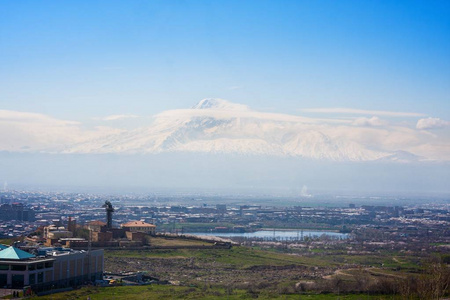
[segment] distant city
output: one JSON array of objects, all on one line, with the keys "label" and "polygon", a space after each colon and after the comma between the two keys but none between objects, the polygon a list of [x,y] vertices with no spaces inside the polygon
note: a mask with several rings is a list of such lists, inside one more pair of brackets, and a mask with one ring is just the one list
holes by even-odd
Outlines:
[{"label": "distant city", "polygon": [[[206,229],[211,232],[250,232],[262,228],[274,227],[279,228],[299,228],[344,230],[348,232],[365,227],[382,227],[394,232],[396,236],[407,235],[414,228],[421,227],[419,232],[424,231],[428,235],[439,235],[450,224],[450,203],[444,198],[433,201],[423,202],[423,198],[416,199],[389,197],[372,197],[340,196],[315,198],[300,196],[296,199],[246,196],[233,196],[169,195],[115,196],[74,193],[15,191],[2,191],[0,195],[1,199],[0,212],[0,237],[28,236],[42,226],[67,224],[69,219],[75,220],[80,225],[95,221],[107,222],[102,204],[108,200],[115,206],[113,225],[117,226],[130,221],[138,220],[157,225],[158,232],[169,232],[174,233],[199,231],[193,224],[211,224]],[[222,224],[228,224],[225,228]]]}]

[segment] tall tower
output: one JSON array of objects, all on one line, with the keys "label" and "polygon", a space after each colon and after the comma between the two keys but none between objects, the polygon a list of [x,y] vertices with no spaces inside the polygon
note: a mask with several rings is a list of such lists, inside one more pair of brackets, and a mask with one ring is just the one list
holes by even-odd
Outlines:
[{"label": "tall tower", "polygon": [[114,209],[110,201],[106,200],[104,205],[101,207],[104,207],[106,211],[107,217],[107,229],[111,229],[112,227],[112,214],[114,211]]}]

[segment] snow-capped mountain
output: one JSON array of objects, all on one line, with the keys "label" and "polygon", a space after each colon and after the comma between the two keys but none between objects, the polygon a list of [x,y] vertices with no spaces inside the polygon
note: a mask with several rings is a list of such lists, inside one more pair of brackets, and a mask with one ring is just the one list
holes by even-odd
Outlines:
[{"label": "snow-capped mountain", "polygon": [[[346,131],[353,126],[350,121],[330,120],[324,123],[313,119],[290,115],[265,113],[254,111],[245,105],[232,103],[221,99],[204,99],[190,109],[184,109],[167,111],[157,115],[150,126],[111,134],[83,142],[65,149],[65,153],[147,153],[180,152],[227,153],[251,155],[288,156],[312,159],[322,159],[338,161],[354,161],[397,160],[396,151],[391,151],[371,145],[360,138],[349,137]],[[415,157],[414,155],[406,156],[402,157]]]},{"label": "snow-capped mountain", "polygon": [[222,99],[207,98],[202,100],[191,108],[194,109],[204,109],[225,110],[244,111],[248,111],[250,110],[248,106],[240,104],[230,102]]},{"label": "snow-capped mountain", "polygon": [[406,163],[416,161],[423,161],[427,160],[425,158],[406,151],[395,151],[395,152],[390,154],[390,155],[380,158],[379,161],[389,161],[402,163]]}]

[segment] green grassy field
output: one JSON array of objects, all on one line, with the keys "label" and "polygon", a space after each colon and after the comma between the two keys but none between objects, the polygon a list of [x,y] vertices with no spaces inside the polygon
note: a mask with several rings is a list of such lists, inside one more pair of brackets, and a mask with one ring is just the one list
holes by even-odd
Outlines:
[{"label": "green grassy field", "polygon": [[175,247],[192,246],[211,246],[214,244],[211,242],[207,242],[198,240],[182,239],[176,238],[154,237],[149,237],[148,240],[150,246],[161,247],[172,247],[177,246]]},{"label": "green grassy field", "polygon": [[[387,279],[393,282],[405,279],[408,276],[417,276],[422,271],[426,257],[414,256],[392,251],[384,251],[351,255],[339,248],[335,249],[324,248],[324,251],[313,251],[304,248],[301,253],[290,253],[290,249],[263,249],[240,246],[236,246],[230,249],[153,249],[131,250],[105,250],[105,271],[114,272],[142,271],[150,276],[181,285],[122,286],[101,288],[88,287],[70,292],[41,297],[44,299],[117,299],[294,299],[397,299],[396,296],[378,296],[365,293],[361,294],[342,293],[346,291],[381,291],[372,287],[381,280]],[[152,245],[168,246],[199,245],[206,242],[191,240],[163,238],[159,237],[152,240]],[[326,291],[330,294],[313,294],[318,291]]]},{"label": "green grassy field", "polygon": [[256,299],[299,299],[322,300],[340,299],[344,300],[383,299],[398,299],[392,296],[385,296],[361,294],[342,295],[332,294],[292,294],[282,295],[277,292],[268,292],[254,293],[244,290],[229,290],[222,288],[183,287],[175,286],[166,286],[153,285],[149,286],[124,286],[100,288],[94,287],[88,287],[68,292],[33,298],[38,299],[70,300],[75,299],[87,299],[88,296],[91,300],[109,299],[123,300],[136,299],[205,299]]},{"label": "green grassy field", "polygon": [[[213,260],[219,263],[230,265],[239,268],[247,268],[255,266],[273,266],[300,265],[308,267],[337,267],[349,265],[356,265],[364,267],[390,268],[405,272],[409,271],[414,272],[418,272],[421,259],[417,257],[401,255],[395,253],[352,255],[343,254],[339,255],[303,255],[284,253],[273,251],[262,250],[246,247],[234,247],[231,249],[201,249],[197,250],[193,249],[185,249],[165,250],[161,249],[143,250],[131,250],[105,251],[105,257],[152,258],[194,258],[208,260]],[[166,244],[174,243],[169,241],[162,241],[161,244],[168,243]],[[192,241],[193,245],[199,243],[196,241]]]},{"label": "green grassy field", "polygon": [[[339,254],[310,254],[303,255],[264,250],[241,246],[230,249],[211,249],[143,250],[139,251],[133,250],[105,251],[105,265],[107,271],[115,270],[126,271],[138,270],[163,280],[169,280],[177,282],[184,286],[204,284],[214,288],[221,288],[229,286],[246,291],[252,290],[262,294],[276,291],[287,296],[293,293],[303,291],[320,291],[337,292],[367,290],[376,291],[385,279],[393,284],[410,276],[416,276],[421,272],[420,259],[416,257],[403,255],[394,252],[355,255]],[[312,282],[312,285],[305,284],[306,288],[299,287],[306,282]]]},{"label": "green grassy field", "polygon": [[215,250],[203,249],[199,250],[191,249],[161,250],[129,250],[105,251],[105,257],[149,258],[194,258],[208,260],[212,260],[218,263],[226,264],[238,268],[248,268],[256,266],[280,266],[291,265],[316,266],[337,266],[340,264],[315,257],[294,255],[254,249],[246,247],[234,247],[231,249],[213,249]]}]

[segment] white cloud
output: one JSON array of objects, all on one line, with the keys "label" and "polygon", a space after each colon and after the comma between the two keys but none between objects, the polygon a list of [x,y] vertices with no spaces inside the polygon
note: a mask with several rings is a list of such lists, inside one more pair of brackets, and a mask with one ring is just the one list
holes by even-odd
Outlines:
[{"label": "white cloud", "polygon": [[426,118],[418,120],[417,125],[416,123],[416,128],[422,130],[433,129],[437,129],[441,128],[448,127],[450,126],[450,122],[448,121],[443,120],[439,118],[434,118],[428,117],[430,118]]},{"label": "white cloud", "polygon": [[276,113],[259,112],[250,110],[246,111],[234,110],[208,109],[178,109],[176,110],[168,110],[156,115],[157,118],[175,118],[198,117],[205,117],[209,116],[218,119],[241,118],[249,118],[265,120],[280,121],[284,122],[321,124],[326,123],[332,123],[334,124],[339,123],[350,124],[351,120],[331,119],[311,118],[293,115]]},{"label": "white cloud", "polygon": [[306,185],[303,185],[300,195],[303,197],[309,198],[312,197],[312,196],[313,195],[308,193],[308,189]]},{"label": "white cloud", "polygon": [[358,126],[384,126],[388,124],[388,122],[379,118],[380,117],[374,116],[370,118],[363,117],[355,119],[352,124]]},{"label": "white cloud", "polygon": [[429,143],[423,143],[414,148],[411,149],[411,151],[418,155],[425,157],[426,157],[432,160],[445,161],[450,161],[450,143],[441,142],[437,141],[433,141]]},{"label": "white cloud", "polygon": [[[273,155],[287,155],[320,159],[353,160],[375,160],[397,151],[406,151],[426,158],[450,160],[447,153],[450,146],[449,136],[441,131],[432,134],[428,131],[410,128],[407,124],[394,125],[376,116],[350,119],[331,119],[309,118],[292,115],[261,112],[244,109],[229,110],[221,107],[198,109],[184,109],[165,111],[153,117],[150,126],[143,126],[129,119],[138,116],[130,115],[115,115],[101,118],[111,120],[125,120],[119,124],[124,129],[120,129],[118,124],[110,122],[115,125],[90,128],[78,122],[58,119],[42,114],[0,110],[0,151],[39,151],[57,153],[157,153],[165,151],[211,151],[233,153],[255,153]],[[417,128],[426,129],[449,125],[447,121],[433,118],[419,120]]]},{"label": "white cloud", "polygon": [[0,110],[0,150],[7,151],[35,151],[58,152],[77,143],[83,143],[89,140],[111,134],[118,134],[120,130],[108,127],[97,127],[93,129],[84,129],[80,122],[57,119],[43,114],[4,110]]},{"label": "white cloud", "polygon": [[[431,143],[440,138],[425,131],[420,132],[410,128],[408,123],[392,124],[376,116],[370,118],[342,119],[331,119],[309,118],[292,115],[260,112],[250,110],[246,111],[226,111],[211,109],[197,110],[193,109],[166,111],[155,116],[156,122],[163,128],[172,128],[174,124],[186,124],[196,118],[209,118],[226,121],[234,119],[239,120],[239,137],[248,136],[272,142],[271,146],[276,145],[280,146],[284,154],[288,153],[294,155],[301,153],[309,157],[325,157],[331,153],[335,153],[334,158],[339,159],[343,157],[359,157],[365,160],[374,160],[398,151],[410,152],[414,154],[420,145]],[[430,147],[420,152],[420,156],[429,157],[436,159],[444,157],[441,152],[444,147],[440,147],[432,152]],[[441,137],[444,144],[450,144],[447,138]],[[227,132],[227,135],[236,134],[235,132]],[[338,151],[345,148],[344,153]],[[425,155],[428,150],[430,155]],[[268,153],[272,150],[267,148]],[[218,127],[213,127],[215,131]]]},{"label": "white cloud", "polygon": [[136,118],[140,117],[138,115],[130,114],[121,114],[117,115],[112,115],[101,118],[97,118],[104,121],[112,121],[125,119],[132,118]]},{"label": "white cloud", "polygon": [[426,115],[421,113],[407,112],[399,112],[387,111],[367,110],[347,108],[309,108],[307,109],[301,109],[301,111],[306,112],[316,113],[339,114],[351,114],[356,115],[354,114],[365,115],[384,116],[395,117],[420,117]]},{"label": "white cloud", "polygon": [[38,122],[42,124],[50,124],[55,126],[76,125],[81,123],[73,121],[60,120],[53,118],[43,114],[36,113],[24,112],[4,110],[0,110],[0,122],[13,122],[17,123]]}]

